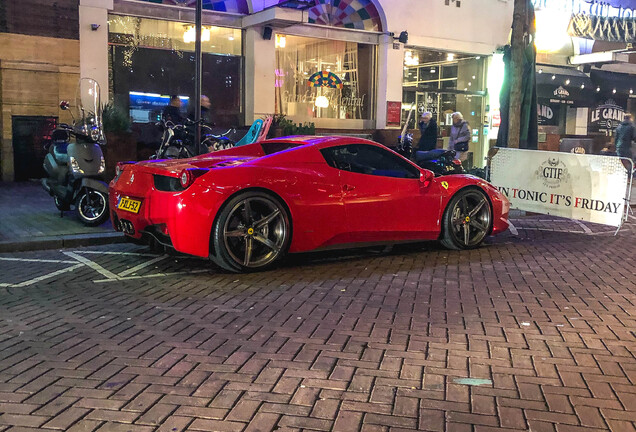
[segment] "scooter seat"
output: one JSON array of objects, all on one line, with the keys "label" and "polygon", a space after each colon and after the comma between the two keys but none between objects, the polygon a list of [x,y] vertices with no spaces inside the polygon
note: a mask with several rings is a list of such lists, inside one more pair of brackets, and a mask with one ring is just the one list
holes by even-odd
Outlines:
[{"label": "scooter seat", "polygon": [[435,149],[428,151],[417,151],[415,154],[415,160],[417,163],[427,161],[438,159],[450,150],[442,149]]}]

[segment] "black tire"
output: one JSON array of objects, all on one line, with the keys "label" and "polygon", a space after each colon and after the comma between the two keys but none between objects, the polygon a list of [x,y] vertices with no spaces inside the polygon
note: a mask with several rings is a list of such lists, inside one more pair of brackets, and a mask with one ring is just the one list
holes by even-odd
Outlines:
[{"label": "black tire", "polygon": [[492,209],[489,200],[483,191],[475,188],[463,189],[456,193],[449,202],[444,214],[442,221],[442,236],[440,240],[444,247],[455,250],[471,249],[478,248],[491,231],[493,222],[492,215]]},{"label": "black tire", "polygon": [[267,193],[256,191],[247,191],[236,196],[228,201],[223,207],[218,216],[212,231],[212,239],[214,251],[213,261],[223,269],[233,272],[246,272],[261,271],[272,267],[287,254],[291,238],[291,224],[290,217],[285,206],[275,197]]},{"label": "black tire", "polygon": [[63,204],[57,196],[54,196],[54,202],[57,209],[61,211],[66,211],[70,210],[70,206],[67,204]]},{"label": "black tire", "polygon": [[102,224],[109,218],[108,203],[108,195],[94,189],[86,188],[82,188],[76,200],[76,206],[80,220],[87,226],[97,226]]}]

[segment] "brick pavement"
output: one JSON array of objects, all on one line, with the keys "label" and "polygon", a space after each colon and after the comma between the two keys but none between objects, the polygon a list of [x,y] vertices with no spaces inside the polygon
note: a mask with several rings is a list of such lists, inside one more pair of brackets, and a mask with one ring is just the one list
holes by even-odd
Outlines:
[{"label": "brick pavement", "polygon": [[55,206],[53,199],[44,190],[39,182],[22,182],[18,183],[0,183],[0,242],[17,242],[31,240],[44,237],[82,235],[114,232],[109,220],[99,227],[85,227],[80,221],[75,211],[64,212],[64,217],[60,219],[60,213]]},{"label": "brick pavement", "polygon": [[[121,244],[76,252],[100,267],[86,266],[22,287],[0,288],[0,431],[299,431],[547,431],[636,431],[636,269],[633,248],[636,232],[633,221],[616,238],[603,227],[588,226],[589,233],[576,223],[537,217],[514,221],[520,235],[505,234],[490,241],[486,247],[468,252],[449,252],[431,244],[396,248],[391,252],[364,251],[296,256],[279,269],[266,273],[231,275],[218,272],[202,260],[170,256],[141,268],[152,256],[119,254],[146,252],[136,247]],[[73,266],[76,258],[58,250],[0,256],[36,261],[0,261],[0,282],[11,284]],[[99,268],[118,276],[140,277],[106,282]],[[190,272],[174,276],[160,276],[172,272]]]}]

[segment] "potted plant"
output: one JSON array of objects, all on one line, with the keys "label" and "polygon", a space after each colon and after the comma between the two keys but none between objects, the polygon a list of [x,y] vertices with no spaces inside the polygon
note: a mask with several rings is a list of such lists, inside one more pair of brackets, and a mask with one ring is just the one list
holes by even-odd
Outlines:
[{"label": "potted plant", "polygon": [[114,177],[116,164],[121,161],[137,160],[137,149],[136,142],[131,131],[131,122],[127,113],[116,106],[113,102],[110,102],[102,108],[102,118],[104,130],[106,137],[105,155],[106,163],[106,174],[107,178]]}]

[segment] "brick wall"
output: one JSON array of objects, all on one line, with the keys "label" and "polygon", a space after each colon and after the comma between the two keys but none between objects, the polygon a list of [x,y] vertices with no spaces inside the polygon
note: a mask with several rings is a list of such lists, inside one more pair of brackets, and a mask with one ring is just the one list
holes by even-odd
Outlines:
[{"label": "brick wall", "polygon": [[0,112],[2,113],[0,121],[0,167],[2,181],[12,181],[14,176],[11,120],[13,115],[36,116],[58,116],[61,121],[70,121],[68,114],[59,110],[59,101],[63,99],[73,101],[75,97],[75,90],[79,77],[79,40],[4,33],[0,33]]},{"label": "brick wall", "polygon": [[0,33],[12,33],[68,39],[79,39],[79,0],[1,0],[0,5]]}]

